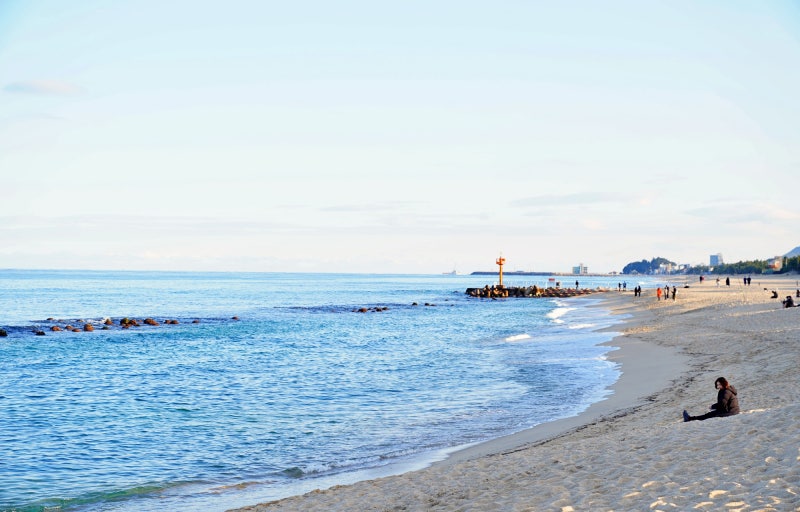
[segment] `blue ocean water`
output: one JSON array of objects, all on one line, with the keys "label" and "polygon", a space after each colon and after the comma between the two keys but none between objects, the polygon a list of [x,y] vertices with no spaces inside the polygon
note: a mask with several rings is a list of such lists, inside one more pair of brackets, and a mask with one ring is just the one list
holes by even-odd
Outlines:
[{"label": "blue ocean water", "polygon": [[[464,289],[493,283],[491,276],[49,271],[1,270],[0,275],[0,327],[9,332],[0,342],[0,511],[74,510],[79,511],[221,510],[290,495],[327,485],[416,467],[447,448],[482,441],[578,413],[605,397],[620,371],[605,358],[612,333],[596,331],[617,321],[596,305],[598,298],[486,300],[466,297]],[[121,318],[155,318],[159,325],[122,328],[118,323]],[[617,279],[584,277],[581,287],[617,287]],[[510,285],[547,285],[547,278],[520,276],[505,280]],[[92,323],[94,332],[50,331],[51,325],[81,327]],[[103,331],[103,319],[112,318],[114,325]]]}]

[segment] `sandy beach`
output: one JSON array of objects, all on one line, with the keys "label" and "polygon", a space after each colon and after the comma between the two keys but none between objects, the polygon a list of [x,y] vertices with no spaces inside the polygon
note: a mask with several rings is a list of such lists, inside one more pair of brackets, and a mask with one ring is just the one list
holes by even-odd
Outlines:
[{"label": "sandy beach", "polygon": [[[652,290],[644,290],[644,297],[634,297],[632,292],[603,294],[603,306],[625,318],[614,330],[622,334],[608,344],[618,348],[609,357],[621,364],[622,376],[613,389],[614,394],[577,417],[545,425],[456,452],[446,460],[422,470],[309,493],[273,502],[235,509],[240,512],[325,510],[330,511],[503,511],[690,510],[775,511],[800,510],[800,321],[800,308],[783,309],[780,300],[795,293],[797,276],[753,277],[751,286],[744,286],[740,278],[732,279],[731,286],[719,285],[712,279],[700,284],[695,277],[669,280],[678,285],[676,300],[658,301]],[[724,375],[739,391],[741,415],[684,423],[680,415],[684,408],[694,415],[703,414],[716,399],[714,379]],[[771,290],[778,290],[779,299],[771,298]]]}]

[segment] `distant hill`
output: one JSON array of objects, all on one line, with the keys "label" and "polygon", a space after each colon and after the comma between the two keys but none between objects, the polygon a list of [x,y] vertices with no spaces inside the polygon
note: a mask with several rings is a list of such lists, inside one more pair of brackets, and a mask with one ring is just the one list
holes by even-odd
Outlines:
[{"label": "distant hill", "polygon": [[800,256],[800,246],[793,248],[790,252],[789,252],[784,255],[784,257],[789,257],[789,258],[793,257]]}]

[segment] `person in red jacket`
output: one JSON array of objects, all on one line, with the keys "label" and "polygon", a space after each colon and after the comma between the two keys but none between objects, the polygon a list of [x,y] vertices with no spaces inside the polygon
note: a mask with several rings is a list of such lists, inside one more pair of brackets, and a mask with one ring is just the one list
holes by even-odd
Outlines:
[{"label": "person in red jacket", "polygon": [[711,411],[705,414],[698,416],[690,416],[686,410],[683,411],[683,417],[685,422],[696,420],[704,420],[714,417],[723,417],[735,415],[740,412],[738,400],[737,391],[733,385],[729,384],[727,380],[723,377],[718,377],[715,381],[715,386],[718,391],[717,402],[711,405]]}]

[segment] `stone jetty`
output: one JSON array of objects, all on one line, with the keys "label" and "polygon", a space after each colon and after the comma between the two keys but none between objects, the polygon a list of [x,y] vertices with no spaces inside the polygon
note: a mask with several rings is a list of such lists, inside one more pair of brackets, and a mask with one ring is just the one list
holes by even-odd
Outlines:
[{"label": "stone jetty", "polygon": [[482,288],[467,288],[466,293],[469,297],[488,298],[520,298],[524,297],[537,298],[566,298],[587,295],[593,293],[609,291],[603,288],[590,289],[592,288],[583,288],[579,289],[573,288],[549,287],[542,288],[535,285],[527,287],[521,287],[489,286],[487,285]]}]

